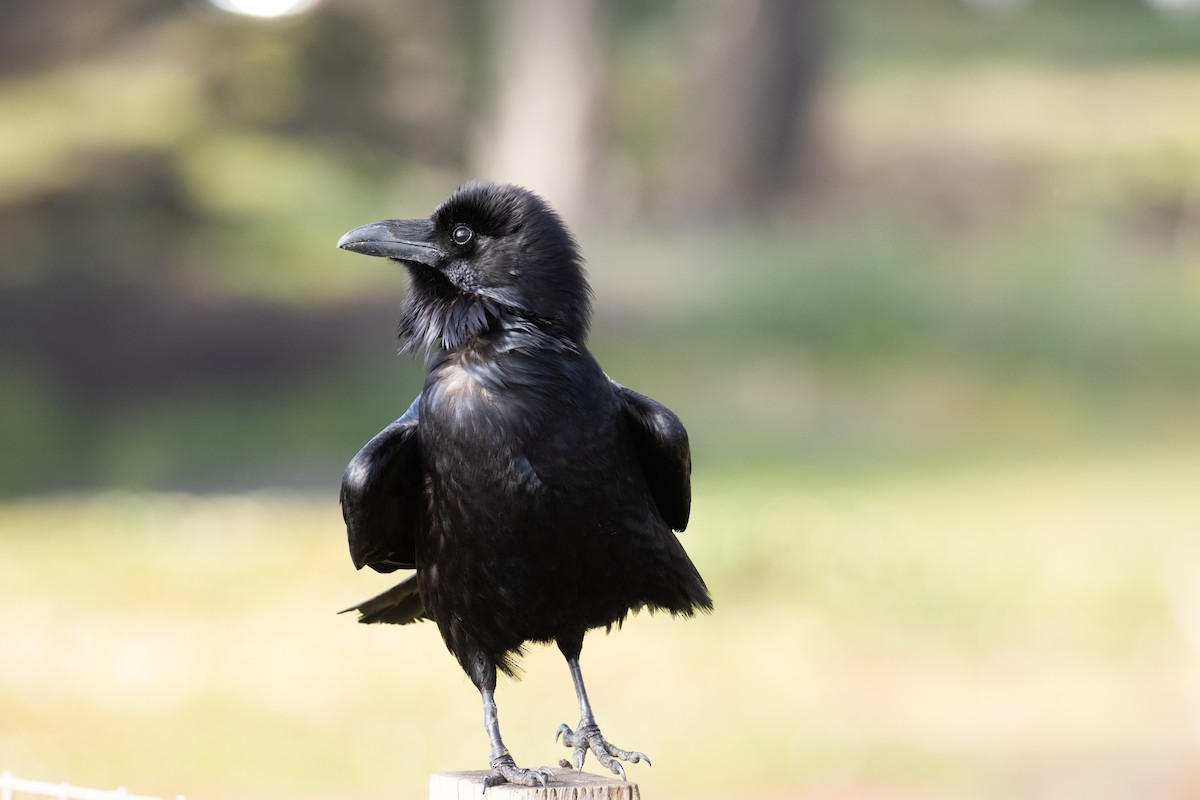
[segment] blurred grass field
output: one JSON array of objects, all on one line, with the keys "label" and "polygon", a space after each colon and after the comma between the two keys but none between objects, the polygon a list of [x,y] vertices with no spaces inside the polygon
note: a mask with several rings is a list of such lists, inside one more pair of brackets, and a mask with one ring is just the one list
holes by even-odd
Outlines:
[{"label": "blurred grass field", "polygon": [[[592,635],[583,661],[602,725],[614,741],[650,752],[656,766],[632,769],[647,797],[1075,797],[1183,796],[1198,778],[1193,732],[1200,721],[1200,662],[1186,635],[1200,633],[1198,462],[1185,450],[1158,449],[1110,456],[823,477],[792,471],[705,471],[697,479],[694,524],[683,537],[717,597],[716,614],[688,622],[639,615],[613,636]],[[0,763],[22,775],[69,776],[73,782],[193,797],[423,797],[429,771],[482,767],[486,756],[477,694],[445,651],[434,627],[369,628],[332,613],[390,584],[387,576],[354,573],[347,559],[334,497],[264,494],[202,498],[165,494],[107,494],[9,503],[0,512],[0,615],[5,655],[0,661]],[[511,748],[523,764],[556,763],[555,726],[576,716],[569,677],[554,648],[539,648],[526,660],[526,680],[499,689],[500,714]]]}]

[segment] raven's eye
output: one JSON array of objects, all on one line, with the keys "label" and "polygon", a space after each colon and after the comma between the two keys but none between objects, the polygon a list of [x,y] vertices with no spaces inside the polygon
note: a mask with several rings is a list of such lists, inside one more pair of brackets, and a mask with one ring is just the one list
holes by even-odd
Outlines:
[{"label": "raven's eye", "polygon": [[455,244],[460,245],[464,245],[470,242],[474,236],[472,229],[464,225],[459,225],[452,231],[452,238]]}]

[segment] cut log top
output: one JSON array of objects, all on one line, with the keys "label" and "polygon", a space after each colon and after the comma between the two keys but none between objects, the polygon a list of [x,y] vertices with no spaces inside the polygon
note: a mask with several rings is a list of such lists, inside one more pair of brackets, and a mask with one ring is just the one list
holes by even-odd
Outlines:
[{"label": "cut log top", "polygon": [[[488,788],[485,800],[640,800],[640,794],[636,783],[622,781],[612,776],[604,776],[567,769],[553,769],[554,776],[545,788],[502,784]],[[489,773],[485,770],[473,771],[436,773],[430,777],[430,800],[482,800],[483,780]]]}]

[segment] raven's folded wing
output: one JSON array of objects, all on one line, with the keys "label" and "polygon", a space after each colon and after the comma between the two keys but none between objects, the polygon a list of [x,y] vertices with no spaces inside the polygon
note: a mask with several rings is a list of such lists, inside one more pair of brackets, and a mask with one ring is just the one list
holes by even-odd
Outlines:
[{"label": "raven's folded wing", "polygon": [[341,490],[341,505],[346,526],[351,556],[356,569],[367,565],[380,572],[392,572],[398,568],[415,568],[414,528],[422,508],[419,450],[417,436],[419,395],[403,416],[388,426],[365,445],[349,464],[344,474]]},{"label": "raven's folded wing", "polygon": [[691,495],[690,481],[691,469],[690,449],[686,430],[680,419],[669,409],[652,399],[618,384],[610,378],[617,401],[632,437],[639,462],[655,503],[663,519],[673,530],[682,531],[686,528],[690,513]]}]

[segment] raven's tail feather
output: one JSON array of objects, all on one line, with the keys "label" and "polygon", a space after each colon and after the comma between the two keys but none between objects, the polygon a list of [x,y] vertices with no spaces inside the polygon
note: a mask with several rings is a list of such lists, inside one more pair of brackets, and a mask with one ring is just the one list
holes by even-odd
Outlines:
[{"label": "raven's tail feather", "polygon": [[379,623],[406,624],[422,620],[430,619],[420,596],[415,572],[403,581],[384,592],[355,606],[345,609],[339,613],[359,611],[359,623]]}]

